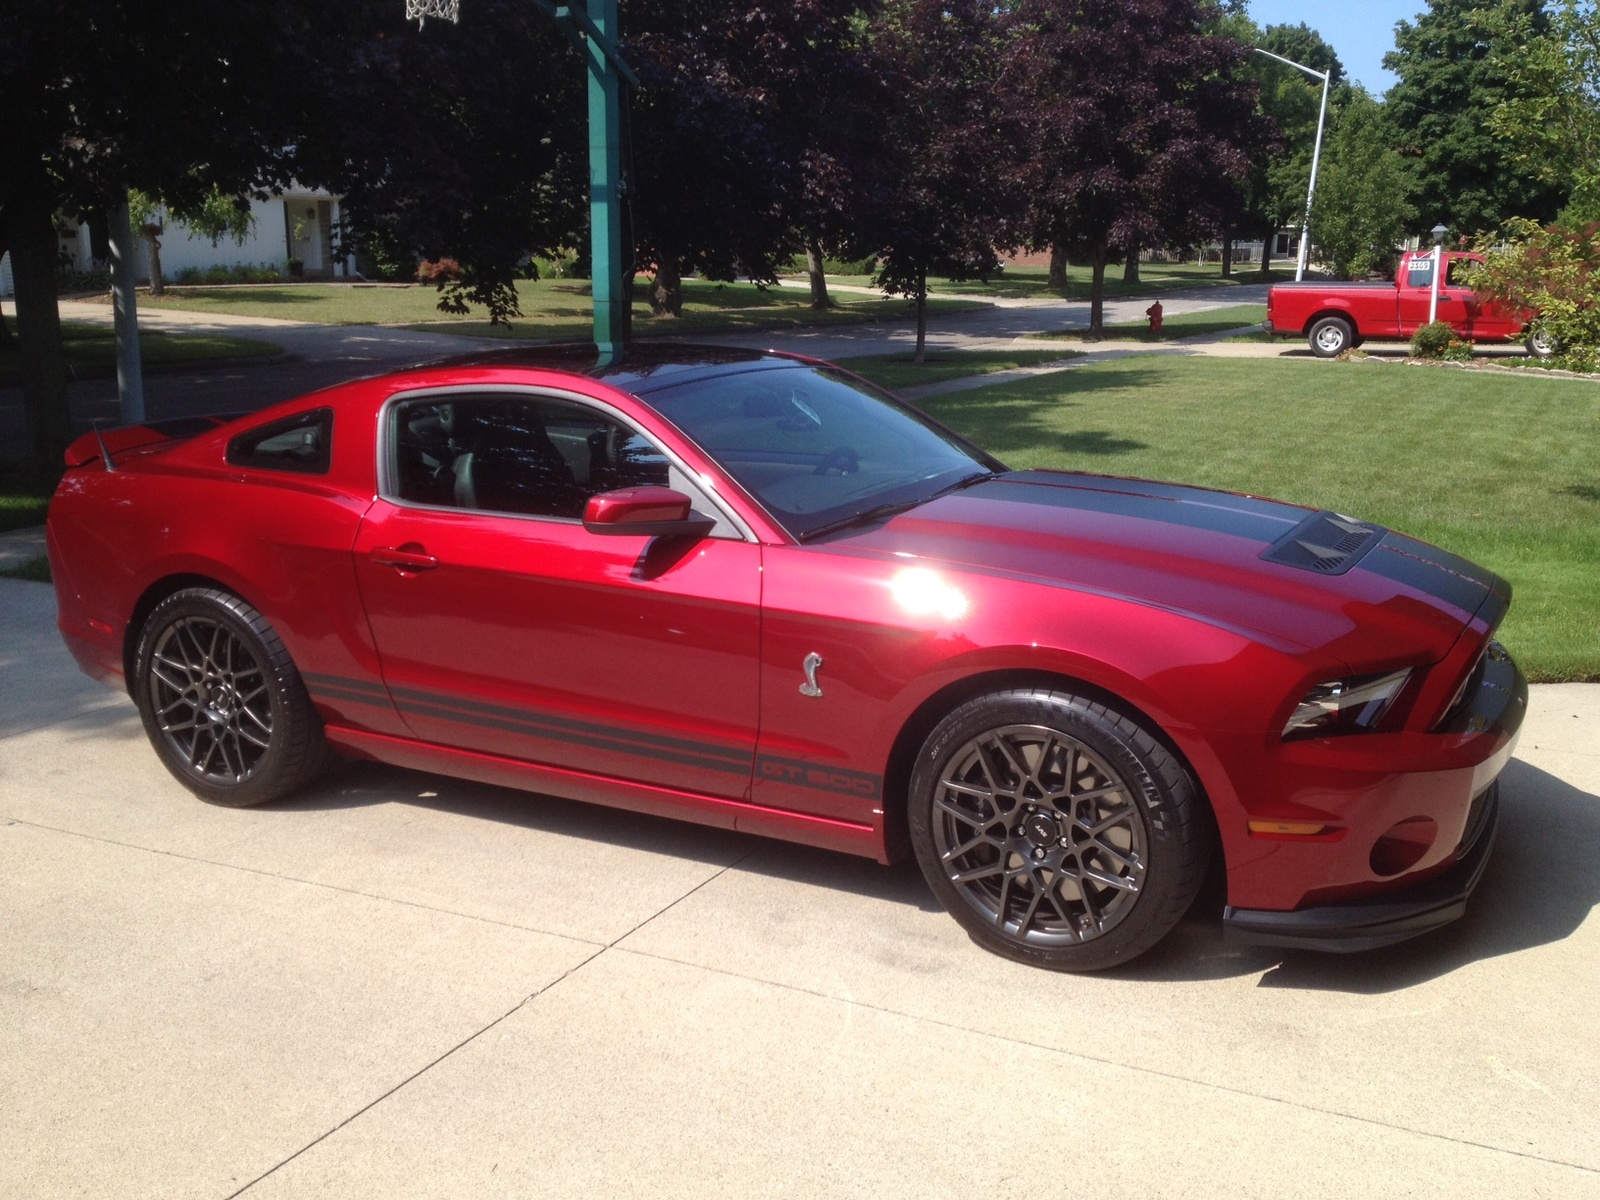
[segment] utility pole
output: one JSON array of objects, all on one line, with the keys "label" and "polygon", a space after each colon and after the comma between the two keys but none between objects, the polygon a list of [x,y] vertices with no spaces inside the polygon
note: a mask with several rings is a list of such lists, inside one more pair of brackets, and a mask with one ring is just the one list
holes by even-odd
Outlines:
[{"label": "utility pole", "polygon": [[141,424],[145,419],[145,410],[136,305],[134,246],[128,200],[125,195],[110,214],[109,222],[114,320],[117,354],[117,377],[121,425]]},{"label": "utility pole", "polygon": [[[618,24],[618,0],[587,0],[584,46],[589,75],[588,98],[593,324],[593,333],[601,365],[611,365],[624,355],[629,334],[628,290],[624,285],[621,179],[621,69],[627,69],[615,50]],[[564,10],[558,8],[556,14],[559,20]]]},{"label": "utility pole", "polygon": [[1309,249],[1309,222],[1311,214],[1325,123],[1331,72],[1322,72],[1259,47],[1253,47],[1253,51],[1295,68],[1323,82],[1321,104],[1312,160],[1305,214],[1303,218],[1295,280],[1302,281],[1307,266]]}]

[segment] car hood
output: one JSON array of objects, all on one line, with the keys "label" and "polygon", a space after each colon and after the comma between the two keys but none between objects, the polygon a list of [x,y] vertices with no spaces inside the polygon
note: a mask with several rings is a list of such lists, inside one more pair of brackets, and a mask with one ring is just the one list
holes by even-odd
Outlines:
[{"label": "car hood", "polygon": [[940,497],[840,542],[853,550],[917,555],[958,569],[1025,577],[1047,585],[1092,591],[1187,613],[1207,622],[1247,630],[1286,649],[1323,649],[1357,668],[1388,659],[1435,661],[1445,655],[1475,614],[1494,626],[1510,601],[1510,586],[1497,575],[1449,553],[1375,524],[1253,496],[1118,477],[1035,470],[1008,473]]}]

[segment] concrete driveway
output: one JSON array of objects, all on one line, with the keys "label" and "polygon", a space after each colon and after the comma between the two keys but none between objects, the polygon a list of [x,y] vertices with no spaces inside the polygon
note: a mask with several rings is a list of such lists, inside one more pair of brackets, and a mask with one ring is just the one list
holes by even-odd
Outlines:
[{"label": "concrete driveway", "polygon": [[126,698],[78,675],[55,637],[49,587],[0,578],[0,1197],[816,1196],[959,1197],[1600,1196],[1600,918],[1600,686],[1541,686],[1507,783],[1500,847],[1466,920],[1434,937],[1363,957],[1327,957],[1235,947],[1221,940],[1214,903],[1202,906],[1161,949],[1115,975],[1063,977],[1014,966],[977,950],[935,906],[915,870],[378,766],[351,764],[296,801],[244,812],[203,806],[161,770]]}]

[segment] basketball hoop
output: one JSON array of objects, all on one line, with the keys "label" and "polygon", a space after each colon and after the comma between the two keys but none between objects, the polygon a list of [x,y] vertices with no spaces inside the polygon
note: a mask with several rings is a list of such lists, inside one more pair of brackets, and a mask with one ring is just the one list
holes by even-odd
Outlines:
[{"label": "basketball hoop", "polygon": [[405,19],[410,20],[417,20],[420,29],[427,18],[443,19],[457,24],[459,13],[459,0],[405,0]]}]

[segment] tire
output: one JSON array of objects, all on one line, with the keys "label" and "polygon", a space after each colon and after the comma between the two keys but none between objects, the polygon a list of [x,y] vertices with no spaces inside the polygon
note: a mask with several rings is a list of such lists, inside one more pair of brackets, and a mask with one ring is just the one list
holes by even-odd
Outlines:
[{"label": "tire", "polygon": [[1530,327],[1524,344],[1527,352],[1530,356],[1540,359],[1549,359],[1559,353],[1559,344],[1542,325],[1536,325]]},{"label": "tire", "polygon": [[1061,691],[1026,689],[985,694],[952,711],[931,733],[913,770],[908,797],[908,828],[918,862],[940,903],[980,946],[1006,958],[1055,971],[1095,971],[1130,961],[1154,946],[1184,916],[1203,884],[1212,841],[1203,803],[1182,764],[1140,723],[1101,703]]},{"label": "tire", "polygon": [[1308,333],[1309,346],[1315,356],[1325,358],[1334,358],[1355,345],[1355,335],[1353,325],[1344,317],[1328,316],[1317,319],[1311,326]]},{"label": "tire", "polygon": [[241,598],[217,589],[189,588],[170,595],[151,612],[139,635],[132,692],[150,741],[169,772],[205,802],[231,807],[248,807],[278,799],[305,785],[323,769],[330,757],[321,725],[295,665],[271,625]]}]

